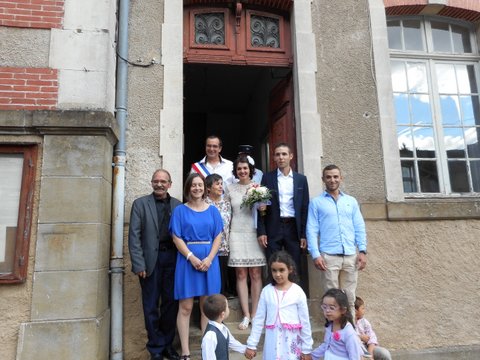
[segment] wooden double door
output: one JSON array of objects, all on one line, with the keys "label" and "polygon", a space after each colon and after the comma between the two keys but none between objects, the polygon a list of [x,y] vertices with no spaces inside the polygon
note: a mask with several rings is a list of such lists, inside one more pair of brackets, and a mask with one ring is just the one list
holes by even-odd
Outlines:
[{"label": "wooden double door", "polygon": [[[188,6],[184,7],[184,126],[185,142],[184,165],[187,172],[191,163],[203,157],[205,137],[212,134],[220,135],[224,144],[222,153],[226,158],[233,159],[238,155],[238,145],[247,144],[254,146],[254,157],[258,168],[267,171],[274,167],[272,152],[275,144],[285,142],[291,145],[296,156],[296,146],[292,75],[293,57],[291,52],[289,1],[279,2],[278,8],[266,8],[261,1],[252,1],[247,4],[237,1],[204,4],[199,1],[190,1]],[[296,170],[296,157],[292,165]]]}]

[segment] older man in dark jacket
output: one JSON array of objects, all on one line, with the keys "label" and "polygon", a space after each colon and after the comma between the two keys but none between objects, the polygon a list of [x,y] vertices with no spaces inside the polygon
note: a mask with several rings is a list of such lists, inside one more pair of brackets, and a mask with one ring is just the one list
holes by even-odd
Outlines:
[{"label": "older man in dark jacket", "polygon": [[[171,213],[175,207],[181,204],[179,200],[170,196],[167,191],[171,186],[171,177],[168,171],[159,169],[154,172],[151,182],[153,193],[136,199],[133,203],[131,212],[128,241],[132,265],[132,271],[139,276],[140,283],[142,290],[142,298],[145,323],[148,336],[147,348],[151,355],[151,360],[162,360],[166,357],[171,360],[179,359],[178,353],[173,349],[172,344],[175,334],[178,302],[174,300],[174,277],[176,261],[176,248],[169,233],[169,225]],[[158,309],[160,297],[161,301],[160,312]]]}]

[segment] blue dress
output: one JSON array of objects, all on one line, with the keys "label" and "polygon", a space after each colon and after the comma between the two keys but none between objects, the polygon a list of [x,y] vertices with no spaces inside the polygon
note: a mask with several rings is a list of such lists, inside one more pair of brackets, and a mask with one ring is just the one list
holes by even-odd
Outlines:
[{"label": "blue dress", "polygon": [[[214,240],[223,230],[223,222],[220,214],[217,208],[211,205],[206,210],[199,212],[193,210],[183,204],[175,208],[170,221],[170,232],[184,241],[191,252],[202,261],[209,254]],[[218,256],[215,256],[208,271],[204,272],[196,270],[186,258],[178,251],[175,273],[174,292],[174,297],[178,300],[198,296],[202,296],[220,293],[221,287],[221,277]]]}]

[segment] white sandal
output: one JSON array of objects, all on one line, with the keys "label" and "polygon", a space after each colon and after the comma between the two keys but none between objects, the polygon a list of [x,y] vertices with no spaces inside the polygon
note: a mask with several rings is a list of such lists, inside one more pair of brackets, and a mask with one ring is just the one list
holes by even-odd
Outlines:
[{"label": "white sandal", "polygon": [[249,318],[245,316],[242,320],[238,326],[239,329],[242,330],[246,330],[248,327],[250,323],[250,319]]}]

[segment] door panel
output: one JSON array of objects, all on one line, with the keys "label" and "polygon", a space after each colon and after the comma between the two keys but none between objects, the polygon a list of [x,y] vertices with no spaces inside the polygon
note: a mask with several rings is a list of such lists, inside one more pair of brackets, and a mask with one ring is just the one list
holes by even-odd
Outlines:
[{"label": "door panel", "polygon": [[273,154],[276,144],[283,142],[288,144],[291,148],[294,155],[291,164],[292,169],[296,171],[297,167],[296,146],[295,122],[294,115],[293,90],[292,76],[291,71],[286,77],[277,84],[271,92],[270,96],[269,113],[269,124],[270,132],[269,137],[270,159],[270,168],[274,170],[275,164]]}]

